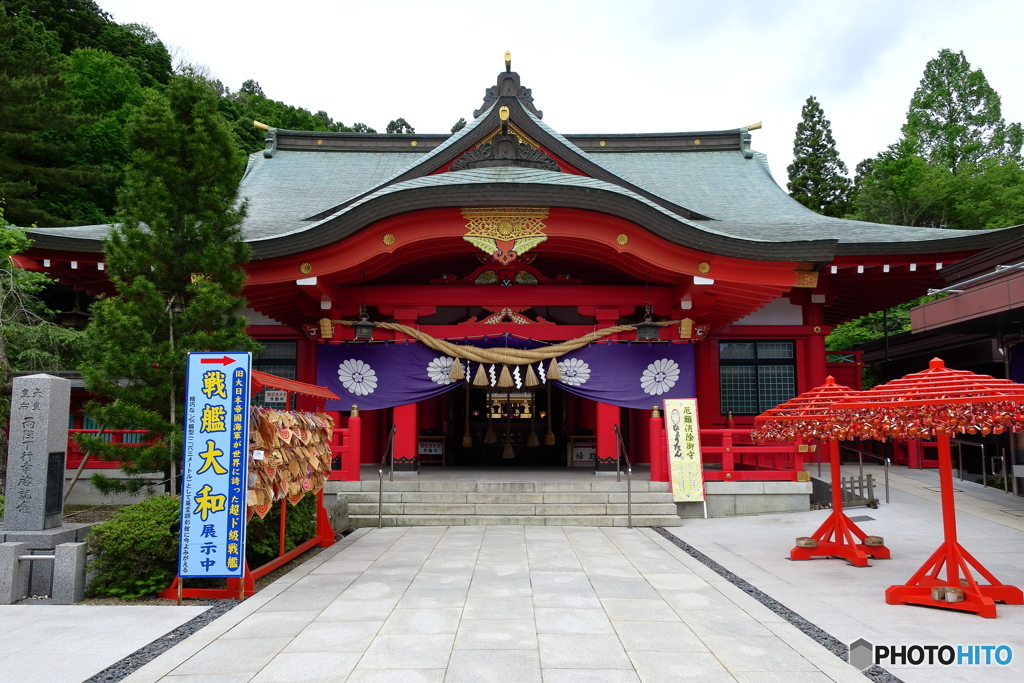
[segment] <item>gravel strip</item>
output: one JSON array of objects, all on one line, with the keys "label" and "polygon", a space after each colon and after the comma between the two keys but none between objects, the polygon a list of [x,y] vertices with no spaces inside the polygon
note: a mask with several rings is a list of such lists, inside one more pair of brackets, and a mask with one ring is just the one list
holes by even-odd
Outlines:
[{"label": "gravel strip", "polygon": [[[664,528],[655,525],[654,530],[688,554],[728,581],[817,642],[845,662],[848,660],[848,646],[830,634],[818,627],[724,567]],[[861,672],[868,678],[877,683],[902,683],[904,682],[876,664]]]},{"label": "gravel strip", "polygon": [[132,673],[227,612],[240,602],[233,600],[212,600],[205,603],[211,605],[210,609],[136,651],[88,679],[82,683],[110,683],[122,680]]}]

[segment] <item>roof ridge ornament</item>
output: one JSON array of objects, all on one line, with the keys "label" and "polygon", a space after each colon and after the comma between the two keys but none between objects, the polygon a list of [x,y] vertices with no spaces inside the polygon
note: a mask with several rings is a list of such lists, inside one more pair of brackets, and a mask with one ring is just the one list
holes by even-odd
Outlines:
[{"label": "roof ridge ornament", "polygon": [[501,97],[514,97],[527,109],[539,119],[543,119],[543,113],[535,107],[531,89],[521,86],[519,74],[511,70],[511,52],[505,51],[505,71],[499,73],[496,85],[487,89],[481,107],[473,112],[473,117],[477,118],[487,111],[489,107]]}]

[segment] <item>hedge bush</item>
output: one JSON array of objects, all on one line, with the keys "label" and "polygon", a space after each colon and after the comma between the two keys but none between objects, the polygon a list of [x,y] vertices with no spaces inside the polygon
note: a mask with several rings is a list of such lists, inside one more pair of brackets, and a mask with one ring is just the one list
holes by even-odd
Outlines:
[{"label": "hedge bush", "polygon": [[98,573],[87,589],[91,597],[114,597],[129,599],[152,595],[169,586],[177,573],[178,545],[178,525],[180,514],[180,499],[162,495],[152,497],[118,511],[112,519],[93,528],[87,539],[89,551],[94,557],[87,569]]},{"label": "hedge bush", "polygon": [[[276,502],[264,519],[254,516],[249,520],[246,531],[246,558],[250,568],[256,568],[278,557],[279,542],[280,503]],[[317,500],[315,495],[308,494],[296,505],[287,504],[285,539],[285,551],[292,550],[298,545],[312,538],[316,533]]]}]

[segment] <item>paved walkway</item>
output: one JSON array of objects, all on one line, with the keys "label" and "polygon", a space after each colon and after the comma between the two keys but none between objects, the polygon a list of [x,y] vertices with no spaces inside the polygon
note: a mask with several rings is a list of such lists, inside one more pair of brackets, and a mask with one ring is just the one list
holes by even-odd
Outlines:
[{"label": "paved walkway", "polygon": [[79,683],[206,611],[208,607],[110,606],[73,605],[69,606],[21,604],[0,606],[0,683],[43,681],[50,683]]},{"label": "paved walkway", "polygon": [[[801,513],[684,521],[683,526],[670,531],[846,644],[862,637],[875,644],[901,645],[958,644],[1009,644],[1014,650],[1013,664],[1003,667],[888,666],[884,667],[907,683],[970,681],[981,683],[1024,680],[1024,606],[997,605],[998,619],[986,619],[970,614],[921,607],[884,604],[884,590],[891,585],[905,583],[942,541],[942,527],[936,470],[890,469],[891,505],[881,504],[878,509],[850,508],[847,514],[859,523],[866,533],[883,536],[892,553],[892,560],[872,560],[870,568],[855,568],[836,558],[794,563],[787,558],[796,537],[810,535],[831,512],[826,510]],[[1001,581],[1024,589],[1024,518],[1005,512],[1024,510],[1024,499],[958,479],[954,485],[960,543]],[[881,468],[865,466],[881,483]],[[842,468],[844,476],[858,474],[855,466]],[[884,493],[879,487],[875,495],[884,501]]]},{"label": "paved walkway", "polygon": [[651,530],[608,528],[493,526],[390,528],[359,531],[303,565],[129,677],[126,682],[208,683],[289,681],[416,682],[605,683],[695,680],[815,683],[833,681],[864,683],[862,675]]}]

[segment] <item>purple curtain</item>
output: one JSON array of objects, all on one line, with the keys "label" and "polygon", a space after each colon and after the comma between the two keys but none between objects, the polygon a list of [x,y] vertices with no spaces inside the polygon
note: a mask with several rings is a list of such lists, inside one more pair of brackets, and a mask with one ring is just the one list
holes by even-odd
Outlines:
[{"label": "purple curtain", "polygon": [[[328,387],[342,399],[326,403],[329,410],[349,410],[354,403],[364,410],[387,408],[428,399],[465,384],[464,380],[454,381],[448,378],[453,360],[415,342],[402,341],[377,343],[351,342],[319,346],[318,384]],[[563,377],[555,383],[567,391],[593,400],[624,407],[647,409],[667,398],[695,398],[693,344],[628,342],[593,344],[565,355],[558,361]],[[481,347],[540,348],[543,343],[504,335],[465,342]],[[545,380],[550,361],[532,364],[539,379]],[[509,367],[519,388],[525,378],[525,368]],[[501,367],[485,365],[493,387]],[[472,378],[479,364],[468,363],[467,376]]]}]

